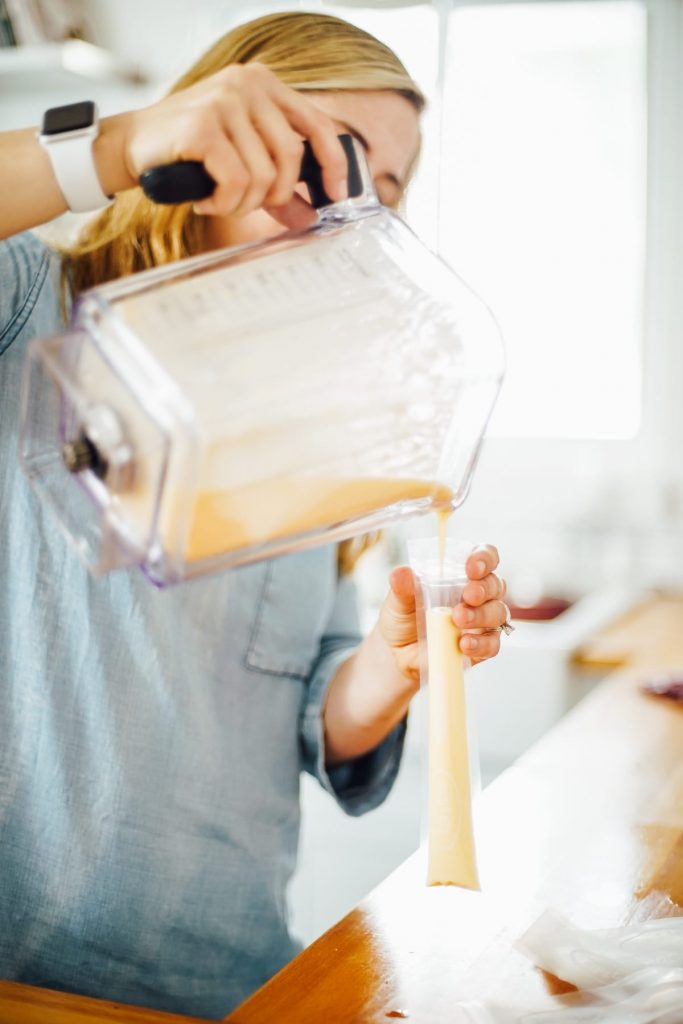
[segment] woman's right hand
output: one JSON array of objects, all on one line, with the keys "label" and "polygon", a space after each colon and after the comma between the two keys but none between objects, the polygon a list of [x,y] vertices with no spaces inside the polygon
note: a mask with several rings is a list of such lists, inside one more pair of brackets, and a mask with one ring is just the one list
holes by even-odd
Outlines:
[{"label": "woman's right hand", "polygon": [[[347,163],[334,122],[307,97],[282,83],[267,67],[256,63],[232,66],[144,108],[103,118],[92,151],[102,190],[109,195],[137,186],[141,173],[154,166],[183,159],[201,161],[218,184],[213,196],[196,205],[197,212],[222,216],[247,213],[264,206],[287,226],[302,226],[314,219],[310,207],[294,190],[299,176],[304,139],[308,139],[322,169],[325,189],[333,199],[343,199],[347,193]],[[0,184],[6,200],[0,204],[0,239],[43,223],[67,210],[47,155],[39,143],[35,127],[0,134]]]},{"label": "woman's right hand", "polygon": [[259,63],[233,65],[185,89],[172,94],[146,108],[103,121],[103,132],[96,146],[103,155],[95,154],[105,187],[108,181],[107,153],[111,161],[113,138],[118,138],[121,168],[129,185],[136,184],[142,172],[156,165],[182,160],[199,160],[217,183],[214,194],[194,206],[199,213],[221,216],[242,215],[263,207],[282,207],[291,202],[299,177],[304,138],[308,139],[322,170],[326,190],[333,199],[343,199],[347,193],[347,162],[333,121],[302,94],[281,82],[274,73]]}]

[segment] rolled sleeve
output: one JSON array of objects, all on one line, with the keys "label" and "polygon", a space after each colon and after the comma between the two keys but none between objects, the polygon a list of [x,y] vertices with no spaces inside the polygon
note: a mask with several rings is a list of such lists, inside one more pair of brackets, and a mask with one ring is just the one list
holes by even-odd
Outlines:
[{"label": "rolled sleeve", "polygon": [[317,778],[324,789],[329,792],[344,811],[353,816],[359,816],[380,805],[389,793],[396,778],[400,764],[406,729],[405,721],[401,722],[375,749],[356,759],[327,768],[325,764],[325,750],[323,712],[329,686],[339,668],[361,643],[355,588],[350,578],[346,577],[340,581],[334,609],[321,642],[319,655],[308,678],[300,722],[300,741],[304,769]]}]

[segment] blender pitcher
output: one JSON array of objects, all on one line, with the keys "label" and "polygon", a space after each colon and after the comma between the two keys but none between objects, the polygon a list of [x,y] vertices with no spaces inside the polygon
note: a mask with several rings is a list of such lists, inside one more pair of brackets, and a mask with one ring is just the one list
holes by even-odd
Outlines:
[{"label": "blender pitcher", "polygon": [[[308,150],[301,168],[319,217],[315,226],[259,242],[189,258],[96,287],[78,297],[66,332],[31,343],[23,377],[21,443],[22,466],[39,495],[52,505],[65,532],[93,573],[137,565],[159,586],[374,529],[397,518],[459,505],[465,498],[485,428],[502,380],[503,352],[499,330],[487,306],[376,197],[364,159],[346,135],[351,199],[331,204],[321,186],[320,171]],[[143,184],[150,197],[162,202],[201,197],[207,175],[201,165],[187,163],[149,171]]]}]

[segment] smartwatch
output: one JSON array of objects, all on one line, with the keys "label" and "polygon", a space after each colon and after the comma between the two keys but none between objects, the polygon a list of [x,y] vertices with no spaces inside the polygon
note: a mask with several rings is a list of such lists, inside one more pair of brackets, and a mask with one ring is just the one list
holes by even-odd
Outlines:
[{"label": "smartwatch", "polygon": [[114,200],[103,192],[95,168],[92,151],[92,144],[99,132],[99,122],[96,104],[90,100],[52,108],[44,113],[38,140],[48,153],[56,180],[70,210],[77,213],[97,210],[110,204]]}]

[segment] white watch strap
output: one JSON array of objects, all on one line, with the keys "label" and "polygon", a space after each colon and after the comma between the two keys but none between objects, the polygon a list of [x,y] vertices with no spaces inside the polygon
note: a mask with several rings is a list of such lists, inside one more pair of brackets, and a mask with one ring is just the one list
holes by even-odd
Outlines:
[{"label": "white watch strap", "polygon": [[97,210],[110,204],[114,200],[104,193],[97,176],[92,153],[93,138],[91,134],[73,135],[70,138],[68,134],[61,138],[59,136],[49,137],[49,142],[43,144],[49,155],[57,182],[70,210],[77,213]]}]

